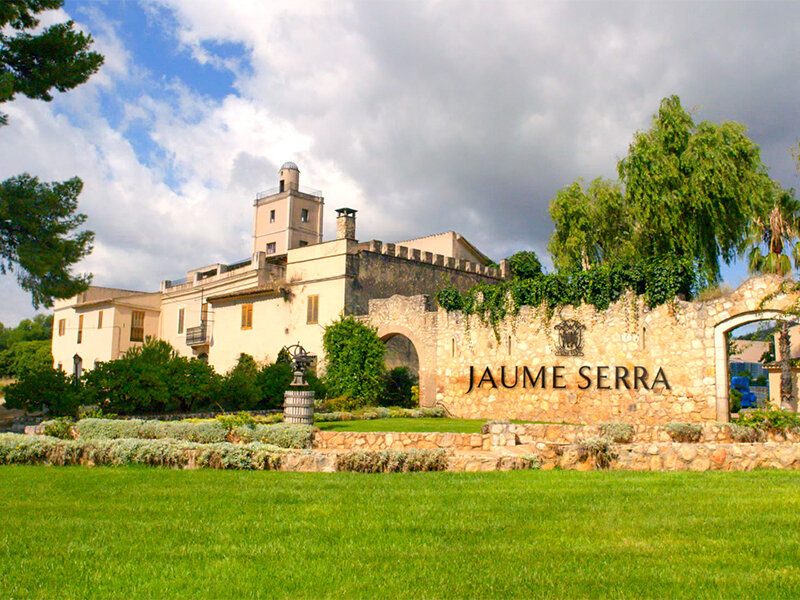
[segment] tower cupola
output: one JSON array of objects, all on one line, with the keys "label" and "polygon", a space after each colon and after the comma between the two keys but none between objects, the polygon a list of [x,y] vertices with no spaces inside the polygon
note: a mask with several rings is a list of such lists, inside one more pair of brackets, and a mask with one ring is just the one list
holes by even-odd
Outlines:
[{"label": "tower cupola", "polygon": [[294,162],[288,161],[281,166],[279,173],[279,192],[283,192],[289,190],[299,190],[299,176],[300,172],[297,166]]}]

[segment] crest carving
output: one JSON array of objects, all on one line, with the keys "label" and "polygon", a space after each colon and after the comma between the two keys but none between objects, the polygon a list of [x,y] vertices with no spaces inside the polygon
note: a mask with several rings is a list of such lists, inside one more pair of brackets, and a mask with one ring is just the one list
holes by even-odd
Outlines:
[{"label": "crest carving", "polygon": [[555,349],[556,356],[583,356],[583,331],[587,328],[578,321],[573,319],[567,319],[555,326],[559,339]]}]

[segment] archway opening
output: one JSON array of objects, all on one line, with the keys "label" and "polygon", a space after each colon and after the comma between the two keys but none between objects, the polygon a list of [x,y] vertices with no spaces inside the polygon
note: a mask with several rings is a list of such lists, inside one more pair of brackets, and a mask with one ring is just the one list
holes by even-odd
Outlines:
[{"label": "archway opening", "polygon": [[[728,422],[739,411],[738,402],[732,400],[732,395],[739,396],[731,389],[736,389],[742,395],[741,408],[753,408],[758,406],[775,405],[780,406],[779,381],[774,372],[768,365],[780,358],[777,340],[773,342],[782,323],[788,322],[790,326],[796,324],[796,318],[774,310],[766,310],[743,313],[727,319],[714,327],[716,407],[718,421]],[[770,347],[774,353],[770,360],[769,351]],[[797,411],[795,398],[792,409]]]},{"label": "archway opening", "polygon": [[413,342],[403,334],[397,333],[386,334],[381,338],[385,345],[384,362],[388,375],[386,392],[390,403],[395,403],[399,405],[415,405],[419,403],[419,358],[417,350]]},{"label": "archway opening", "polygon": [[766,407],[770,402],[769,373],[776,361],[776,338],[780,328],[780,323],[773,320],[753,321],[732,329],[726,333],[726,348],[728,356],[729,377],[728,382],[729,412],[732,418],[736,418],[737,413],[744,410]]}]

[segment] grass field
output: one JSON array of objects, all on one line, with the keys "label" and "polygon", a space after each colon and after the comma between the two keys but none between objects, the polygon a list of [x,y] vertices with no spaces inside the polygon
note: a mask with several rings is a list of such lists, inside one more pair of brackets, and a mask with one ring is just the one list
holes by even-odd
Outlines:
[{"label": "grass field", "polygon": [[[314,426],[326,431],[382,432],[439,432],[462,433],[480,433],[482,425],[486,423],[486,419],[425,418],[385,418],[383,419],[319,422],[315,422]],[[533,421],[511,421],[515,423],[533,423]]]},{"label": "grass field", "polygon": [[0,596],[7,598],[756,598],[797,598],[800,587],[800,475],[791,472],[713,473],[533,472],[427,473],[383,475],[194,471],[136,468],[92,468],[0,467],[0,541]]}]

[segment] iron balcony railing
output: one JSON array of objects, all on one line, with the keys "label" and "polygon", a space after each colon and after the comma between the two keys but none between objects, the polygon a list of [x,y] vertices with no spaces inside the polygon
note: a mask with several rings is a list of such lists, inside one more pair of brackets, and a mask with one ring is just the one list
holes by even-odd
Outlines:
[{"label": "iron balcony railing", "polygon": [[300,185],[295,185],[290,183],[282,190],[280,186],[257,193],[256,197],[256,201],[286,191],[293,190],[305,194],[319,198],[322,198],[322,191],[320,190],[310,188]]},{"label": "iron balcony railing", "polygon": [[207,344],[208,342],[207,324],[204,323],[199,326],[187,328],[186,331],[186,344],[190,346],[194,346]]}]

